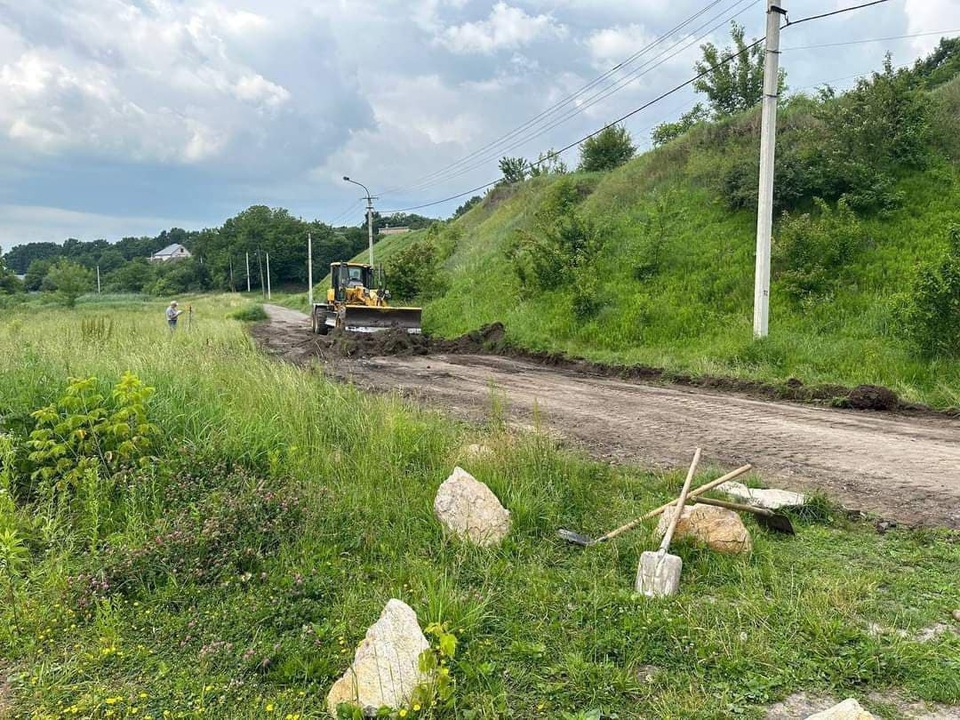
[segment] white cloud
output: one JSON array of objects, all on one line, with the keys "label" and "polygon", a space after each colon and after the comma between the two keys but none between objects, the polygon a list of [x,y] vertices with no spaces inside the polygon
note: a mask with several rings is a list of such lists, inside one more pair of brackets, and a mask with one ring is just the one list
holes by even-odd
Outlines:
[{"label": "white cloud", "polygon": [[[960,28],[960,4],[955,0],[905,0],[904,11],[907,18],[907,24],[910,34],[932,31],[942,29],[953,29]],[[925,37],[911,38],[911,47],[919,54],[926,54],[936,47],[940,39],[939,35],[929,35]]]},{"label": "white cloud", "polygon": [[476,53],[489,54],[502,49],[515,49],[543,38],[561,38],[566,36],[567,30],[565,26],[556,22],[550,15],[542,14],[534,16],[527,14],[523,9],[510,6],[501,1],[495,4],[486,20],[465,23],[446,28],[437,40],[452,53]]},{"label": "white cloud", "polygon": [[605,28],[591,33],[586,40],[594,64],[599,67],[608,68],[624,60],[651,43],[655,38],[644,26],[636,24]]},{"label": "white cloud", "polygon": [[[156,235],[162,230],[174,227],[198,228],[202,225],[195,220],[181,218],[125,216],[113,216],[101,214],[75,211],[37,205],[0,205],[0,237],[4,238],[4,251],[21,241],[40,242],[61,242],[68,237],[88,241],[102,238],[117,239],[122,236]],[[8,238],[17,238],[17,242],[7,242]]]},{"label": "white cloud", "polygon": [[276,111],[291,100],[290,91],[248,66],[240,57],[240,44],[253,34],[261,33],[269,26],[266,17],[209,2],[193,7],[156,0],[143,7],[113,1],[77,0],[57,13],[38,5],[21,11],[23,25],[43,26],[62,32],[68,41],[56,47],[21,37],[22,53],[0,66],[0,129],[14,141],[43,153],[75,151],[146,161],[196,163],[216,156],[263,111]]}]

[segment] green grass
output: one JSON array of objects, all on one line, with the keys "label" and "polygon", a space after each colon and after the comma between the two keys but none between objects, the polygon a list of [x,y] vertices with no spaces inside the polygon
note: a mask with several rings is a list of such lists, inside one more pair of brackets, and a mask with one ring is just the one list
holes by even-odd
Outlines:
[{"label": "green grass", "polygon": [[[752,334],[755,227],[755,215],[748,211],[730,211],[719,192],[726,170],[755,156],[755,112],[718,125],[707,125],[610,173],[575,176],[578,183],[593,190],[580,205],[580,212],[600,229],[604,250],[588,270],[597,280],[598,311],[584,320],[574,314],[572,287],[546,292],[522,288],[506,251],[518,230],[535,231],[534,216],[547,199],[555,178],[537,178],[511,189],[500,189],[451,225],[462,234],[444,267],[449,279],[444,295],[424,302],[424,330],[450,338],[494,321],[504,322],[509,340],[528,349],[558,351],[601,362],[651,365],[675,372],[741,377],[779,383],[796,377],[808,384],[885,384],[906,399],[942,408],[960,406],[960,363],[950,359],[929,361],[917,357],[896,321],[898,305],[909,289],[919,263],[935,259],[945,250],[948,227],[960,222],[960,158],[951,128],[960,103],[960,79],[930,95],[938,114],[934,123],[934,154],[927,169],[903,175],[897,183],[903,201],[892,211],[863,217],[866,247],[848,267],[848,280],[826,297],[800,302],[789,299],[776,266],[772,285],[769,337],[758,343]],[[806,105],[799,103],[784,112],[781,145],[788,148],[805,122]],[[660,271],[638,279],[635,269],[649,262],[661,215],[664,229]],[[413,238],[387,238],[378,245],[379,256],[388,258]],[[667,212],[658,214],[656,197],[663,198]]]},{"label": "green grass", "polygon": [[[194,325],[170,335],[162,318],[163,305],[11,311],[0,326],[0,418],[17,444],[29,428],[28,413],[58,398],[70,376],[97,376],[108,388],[128,369],[157,390],[149,410],[161,433],[150,470],[94,479],[72,496],[53,494],[51,503],[21,497],[14,511],[0,503],[0,526],[17,526],[31,555],[15,585],[15,603],[0,603],[0,669],[11,678],[14,717],[206,717],[322,717],[326,691],[348,664],[355,646],[391,596],[413,606],[422,623],[445,621],[461,642],[452,670],[458,684],[454,710],[421,712],[420,717],[553,717],[595,709],[619,718],[761,717],[762,706],[798,690],[864,697],[872,690],[900,689],[909,697],[960,704],[960,636],[950,631],[923,643],[913,637],[960,606],[960,543],[946,531],[876,533],[869,524],[849,524],[838,515],[798,520],[796,538],[767,535],[748,520],[756,545],[750,557],[723,557],[685,543],[675,547],[684,560],[681,593],[658,602],[635,598],[632,588],[639,553],[654,544],[649,528],[587,551],[570,547],[555,537],[558,526],[598,534],[673,496],[683,473],[652,474],[595,463],[556,446],[546,435],[509,433],[492,400],[488,423],[471,427],[410,406],[396,396],[371,396],[261,355],[229,313],[247,305],[242,297],[195,298]],[[489,485],[513,513],[514,529],[501,547],[482,551],[446,538],[432,516],[433,493],[457,462]],[[113,589],[93,595],[66,578],[90,574],[111,579]],[[472,459],[463,449],[475,442],[492,450]],[[871,635],[869,623],[906,632]],[[637,673],[657,667],[649,682]]]}]

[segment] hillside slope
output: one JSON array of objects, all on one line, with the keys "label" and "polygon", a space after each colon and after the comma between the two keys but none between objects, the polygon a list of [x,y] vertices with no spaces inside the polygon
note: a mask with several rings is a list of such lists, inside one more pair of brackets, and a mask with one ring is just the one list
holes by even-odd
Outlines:
[{"label": "hillside slope", "polygon": [[[755,215],[748,198],[736,198],[755,184],[757,112],[722,123],[700,125],[681,138],[608,173],[537,177],[515,186],[494,188],[482,203],[458,219],[429,231],[384,240],[377,247],[387,266],[400,250],[417,242],[433,242],[445,248],[443,294],[423,300],[425,330],[452,337],[487,323],[503,321],[510,341],[527,348],[558,351],[606,362],[646,364],[683,372],[737,376],[778,381],[799,377],[804,383],[879,384],[893,388],[904,397],[943,407],[960,405],[960,366],[950,360],[920,360],[897,321],[898,309],[916,274],[917,264],[937,258],[947,246],[947,228],[960,221],[960,151],[955,140],[960,107],[960,78],[924,95],[932,110],[923,167],[897,170],[887,191],[896,200],[887,207],[849,211],[830,203],[821,208],[800,193],[784,202],[793,212],[780,215],[775,232],[770,337],[760,342],[752,338]],[[780,236],[785,232],[802,237],[819,229],[822,222],[828,246],[855,231],[858,245],[829,276],[824,291],[798,296]],[[596,235],[585,262],[574,258],[564,281],[545,289],[530,280],[531,253],[543,253],[542,236],[550,219],[564,213],[580,219]],[[786,168],[816,169],[817,102],[800,97],[781,113],[780,156]]]}]

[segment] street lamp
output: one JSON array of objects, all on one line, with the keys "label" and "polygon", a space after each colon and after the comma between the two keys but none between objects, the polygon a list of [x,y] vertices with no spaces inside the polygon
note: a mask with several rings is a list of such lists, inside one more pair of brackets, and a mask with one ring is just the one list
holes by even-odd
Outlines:
[{"label": "street lamp", "polygon": [[366,193],[365,199],[367,200],[367,219],[368,231],[369,253],[369,263],[372,268],[374,264],[373,241],[373,206],[372,202],[373,198],[365,185],[351,179],[347,176],[343,176],[344,181],[360,186]]}]

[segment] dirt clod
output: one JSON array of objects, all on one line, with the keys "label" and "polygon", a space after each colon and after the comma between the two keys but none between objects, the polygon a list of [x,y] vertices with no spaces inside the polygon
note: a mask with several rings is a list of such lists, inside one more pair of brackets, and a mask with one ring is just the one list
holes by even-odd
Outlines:
[{"label": "dirt clod", "polygon": [[846,400],[849,408],[861,410],[883,410],[888,411],[897,409],[899,405],[899,397],[891,390],[882,386],[868,385],[861,385],[848,392]]}]

